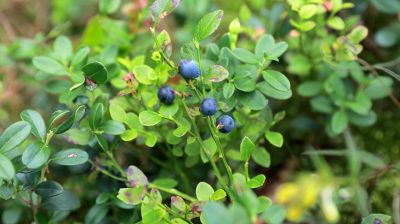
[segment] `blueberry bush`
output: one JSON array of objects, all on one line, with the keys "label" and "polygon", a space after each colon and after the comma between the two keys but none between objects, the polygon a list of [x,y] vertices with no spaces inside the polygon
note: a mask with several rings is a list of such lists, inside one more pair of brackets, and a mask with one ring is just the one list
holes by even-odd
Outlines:
[{"label": "blueberry bush", "polygon": [[0,210],[2,223],[59,223],[228,224],[332,223],[400,224],[400,190],[399,93],[396,88],[400,79],[400,28],[400,0],[345,1],[341,0],[236,1],[210,0],[110,0],[66,1],[42,0],[35,2],[22,0],[0,3]]}]

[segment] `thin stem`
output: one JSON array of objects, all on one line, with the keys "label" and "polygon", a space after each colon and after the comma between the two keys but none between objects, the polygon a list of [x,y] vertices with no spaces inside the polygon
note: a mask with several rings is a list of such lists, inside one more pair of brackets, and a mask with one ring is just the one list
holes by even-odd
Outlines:
[{"label": "thin stem", "polygon": [[384,87],[388,94],[390,98],[397,107],[400,108],[400,101],[394,96],[390,90],[385,84],[380,77],[378,72],[376,71],[376,67],[374,67],[364,60],[360,58],[356,59],[362,64],[368,68],[372,73],[379,81],[383,87]]},{"label": "thin stem", "polygon": [[196,140],[197,140],[201,147],[201,148],[209,161],[214,171],[217,178],[221,184],[222,186],[230,197],[232,199],[233,199],[233,195],[230,189],[223,178],[215,162],[211,156],[208,153],[207,149],[204,144],[202,140],[198,129],[196,124],[194,120],[190,114],[188,110],[188,108],[185,102],[183,100],[181,101],[185,109],[185,111],[190,120],[195,132],[193,133],[195,134],[194,136]]},{"label": "thin stem", "polygon": [[150,183],[148,186],[153,189],[157,189],[164,192],[169,193],[169,194],[179,196],[191,202],[196,202],[197,200],[197,199],[191,196],[177,190],[173,188],[167,188]]},{"label": "thin stem", "polygon": [[219,151],[219,157],[220,157],[222,161],[227,174],[229,178],[230,183],[232,184],[233,182],[233,177],[232,170],[229,165],[226,159],[223,148],[222,147],[218,136],[215,131],[215,128],[213,128],[212,122],[210,117],[207,118],[208,127],[212,136],[212,137],[216,143],[218,151]]},{"label": "thin stem", "polygon": [[103,169],[95,164],[93,161],[89,160],[89,161],[92,165],[93,166],[97,169],[96,170],[100,171],[101,173],[109,177],[119,181],[123,181],[126,182],[127,180],[127,179],[119,177],[113,174],[112,174],[106,170]]}]

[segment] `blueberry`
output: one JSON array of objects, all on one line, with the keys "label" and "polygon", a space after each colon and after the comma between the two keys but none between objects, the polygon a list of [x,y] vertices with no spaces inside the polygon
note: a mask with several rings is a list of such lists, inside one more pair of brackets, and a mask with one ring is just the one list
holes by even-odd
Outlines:
[{"label": "blueberry", "polygon": [[169,86],[167,85],[163,85],[158,91],[158,99],[163,103],[167,105],[171,105],[173,102],[175,98],[175,93],[173,89]]},{"label": "blueberry", "polygon": [[214,98],[208,97],[210,98],[206,98],[201,102],[200,109],[200,110],[203,115],[210,116],[214,115],[217,111],[217,104]]},{"label": "blueberry", "polygon": [[181,75],[181,76],[187,80],[194,79],[200,76],[200,71],[198,66],[196,62],[192,60],[182,60],[179,65],[179,72]]},{"label": "blueberry", "polygon": [[218,128],[220,132],[224,133],[228,133],[232,131],[235,125],[235,122],[231,116],[227,115],[223,115],[219,117],[216,122],[217,128]]}]

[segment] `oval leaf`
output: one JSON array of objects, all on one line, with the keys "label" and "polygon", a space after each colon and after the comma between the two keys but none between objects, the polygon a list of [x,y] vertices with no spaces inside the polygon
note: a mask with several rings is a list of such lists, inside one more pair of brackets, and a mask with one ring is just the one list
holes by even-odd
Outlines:
[{"label": "oval leaf", "polygon": [[88,161],[89,155],[85,151],[78,149],[68,149],[59,152],[55,154],[52,160],[55,163],[60,165],[69,166],[79,165],[84,163]]}]

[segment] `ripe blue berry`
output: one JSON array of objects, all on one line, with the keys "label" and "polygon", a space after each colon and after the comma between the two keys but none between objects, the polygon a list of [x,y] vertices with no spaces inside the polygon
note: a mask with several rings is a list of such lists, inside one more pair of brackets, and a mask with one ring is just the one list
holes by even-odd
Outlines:
[{"label": "ripe blue berry", "polygon": [[214,115],[217,111],[217,104],[214,98],[208,97],[210,98],[206,98],[201,102],[200,109],[200,110],[203,115],[210,116]]},{"label": "ripe blue berry", "polygon": [[158,99],[163,103],[167,105],[171,105],[173,102],[175,98],[175,93],[173,89],[169,86],[168,85],[164,85],[160,88],[159,89],[157,95],[158,95]]},{"label": "ripe blue berry", "polygon": [[196,62],[192,60],[182,60],[179,65],[179,72],[183,78],[184,78],[187,80],[194,79],[200,76],[200,71],[198,66]]},{"label": "ripe blue berry", "polygon": [[232,117],[228,115],[223,115],[219,117],[216,122],[217,128],[218,128],[220,132],[224,133],[228,133],[232,131],[235,125],[235,123]]}]

